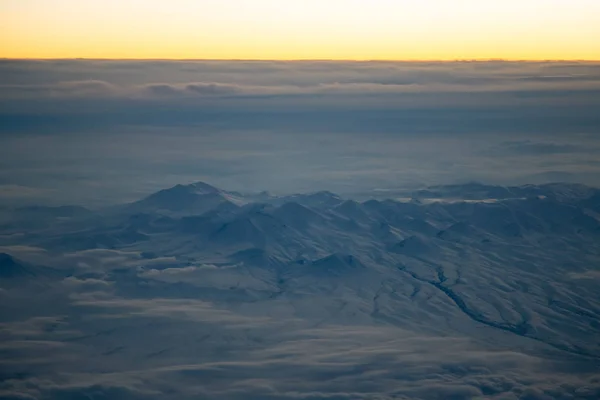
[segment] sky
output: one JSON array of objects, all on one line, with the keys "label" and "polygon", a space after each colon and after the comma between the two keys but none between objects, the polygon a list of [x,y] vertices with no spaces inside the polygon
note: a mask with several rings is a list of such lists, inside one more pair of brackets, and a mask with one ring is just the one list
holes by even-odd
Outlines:
[{"label": "sky", "polygon": [[374,60],[443,60],[466,59],[555,60],[600,60],[600,3],[596,0],[360,0],[168,0],[0,0],[0,57],[9,58],[246,59],[290,60],[295,59]]}]

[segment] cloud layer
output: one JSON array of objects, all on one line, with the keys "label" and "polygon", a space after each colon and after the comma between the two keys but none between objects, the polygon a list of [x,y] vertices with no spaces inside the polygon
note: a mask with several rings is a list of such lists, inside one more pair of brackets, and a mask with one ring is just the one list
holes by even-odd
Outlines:
[{"label": "cloud layer", "polygon": [[102,189],[109,201],[139,198],[142,194],[176,183],[205,180],[227,188],[244,190],[301,191],[328,188],[343,192],[401,185],[420,185],[475,180],[499,183],[536,183],[561,180],[598,184],[599,150],[600,64],[581,62],[458,62],[454,63],[336,62],[116,61],[67,60],[41,61],[0,61],[0,140],[2,201],[49,199],[90,204],[100,197],[91,192]]},{"label": "cloud layer", "polygon": [[[49,118],[53,116],[68,125],[70,115],[73,123],[82,112],[88,118],[99,112],[103,113],[105,122],[146,124],[158,121],[142,119],[162,108],[171,111],[172,123],[202,123],[203,112],[209,110],[237,114],[248,112],[267,113],[281,113],[299,111],[353,111],[429,110],[430,117],[436,118],[435,111],[446,109],[478,110],[491,113],[507,110],[518,113],[520,106],[543,112],[540,107],[552,108],[563,116],[589,119],[593,116],[576,107],[597,107],[600,90],[600,67],[593,63],[508,63],[504,62],[408,63],[376,62],[349,63],[345,62],[171,62],[149,61],[2,61],[0,65],[2,94],[0,98],[6,130],[18,128],[25,122],[17,117],[22,114]],[[128,110],[131,117],[123,119],[122,111]],[[189,114],[193,110],[199,113],[198,119]],[[242,117],[243,123],[251,123],[252,119]],[[70,104],[67,110],[60,105]],[[174,121],[183,117],[184,121]],[[168,119],[166,112],[162,117]]]}]

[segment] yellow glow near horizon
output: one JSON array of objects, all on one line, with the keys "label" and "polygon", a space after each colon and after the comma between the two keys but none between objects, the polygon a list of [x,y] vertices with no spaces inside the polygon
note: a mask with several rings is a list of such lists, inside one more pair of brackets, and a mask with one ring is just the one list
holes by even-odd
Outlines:
[{"label": "yellow glow near horizon", "polygon": [[487,59],[494,58],[531,60],[558,59],[600,60],[600,0],[595,0],[0,0],[0,57],[11,58],[249,59],[445,60],[452,59]]}]

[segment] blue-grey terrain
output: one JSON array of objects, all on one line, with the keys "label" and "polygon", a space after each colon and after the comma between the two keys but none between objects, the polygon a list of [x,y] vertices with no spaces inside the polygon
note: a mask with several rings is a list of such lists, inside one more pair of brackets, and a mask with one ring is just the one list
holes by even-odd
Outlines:
[{"label": "blue-grey terrain", "polygon": [[228,191],[201,182],[164,189],[134,202],[104,207],[7,205],[0,212],[0,399],[546,399],[600,399],[600,190],[579,184],[553,184],[510,186],[467,184],[431,186],[419,189],[389,189],[339,196],[326,190],[289,196]]}]

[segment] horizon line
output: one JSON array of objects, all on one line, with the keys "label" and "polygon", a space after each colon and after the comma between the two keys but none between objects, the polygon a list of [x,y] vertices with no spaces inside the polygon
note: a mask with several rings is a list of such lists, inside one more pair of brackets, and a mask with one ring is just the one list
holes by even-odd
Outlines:
[{"label": "horizon line", "polygon": [[520,59],[498,58],[466,58],[444,59],[353,59],[301,58],[297,59],[243,58],[141,58],[85,57],[0,57],[0,61],[204,61],[227,62],[357,62],[399,62],[408,63],[437,62],[439,63],[446,62],[450,63],[455,62],[527,62],[568,62],[591,63],[600,63],[600,59]]}]

